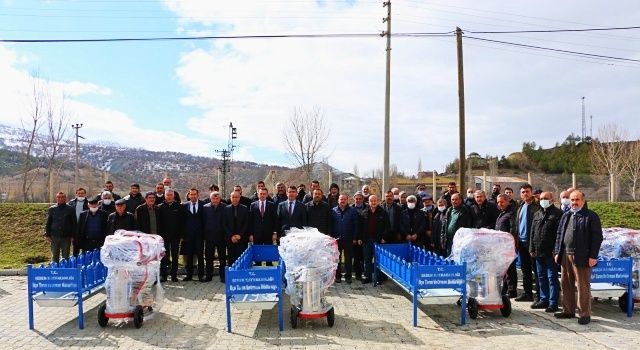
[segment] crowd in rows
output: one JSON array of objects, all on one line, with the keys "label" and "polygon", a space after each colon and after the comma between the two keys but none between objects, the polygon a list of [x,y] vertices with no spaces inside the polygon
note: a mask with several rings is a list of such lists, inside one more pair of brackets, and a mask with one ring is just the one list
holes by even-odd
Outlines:
[{"label": "crowd in rows", "polygon": [[[276,184],[276,190],[271,196],[263,181],[258,182],[252,197],[244,197],[241,186],[236,185],[228,197],[219,192],[218,186],[212,184],[204,201],[197,188],[189,188],[184,202],[172,187],[170,178],[165,178],[151,191],[141,194],[139,184],[132,184],[128,195],[121,197],[114,192],[112,182],[107,181],[100,195],[88,197],[84,188],[76,189],[76,197],[68,202],[63,191],[56,195],[56,204],[49,208],[45,237],[51,244],[53,260],[101,247],[106,237],[118,230],[135,230],[163,236],[166,252],[161,265],[161,281],[177,281],[179,255],[184,255],[186,275],[182,281],[192,281],[195,273],[202,282],[212,281],[214,271],[214,258],[218,261],[220,281],[224,282],[224,267],[232,265],[249,244],[276,244],[292,228],[312,227],[337,239],[340,259],[335,282],[352,283],[353,276],[364,283],[371,282],[373,275],[374,244],[407,242],[449,257],[455,232],[460,228],[486,228],[512,233],[520,259],[523,278],[523,294],[517,296],[517,276],[515,262],[508,268],[502,292],[518,301],[532,301],[531,308],[554,312],[561,318],[575,317],[575,310],[579,305],[580,323],[588,323],[590,319],[590,268],[595,265],[602,234],[598,216],[586,207],[583,194],[572,189],[562,192],[559,205],[555,206],[553,192],[534,191],[530,184],[520,186],[520,199],[516,202],[513,189],[494,185],[490,194],[469,187],[465,196],[459,193],[455,182],[450,182],[446,191],[435,200],[423,184],[418,184],[415,193],[409,193],[393,188],[378,196],[366,185],[351,197],[341,194],[338,184],[331,184],[326,195],[318,181],[312,181],[308,193],[305,184],[287,187],[282,183]],[[563,312],[558,312],[560,287],[557,273],[562,265]],[[576,283],[578,288],[578,301],[573,293]]]}]

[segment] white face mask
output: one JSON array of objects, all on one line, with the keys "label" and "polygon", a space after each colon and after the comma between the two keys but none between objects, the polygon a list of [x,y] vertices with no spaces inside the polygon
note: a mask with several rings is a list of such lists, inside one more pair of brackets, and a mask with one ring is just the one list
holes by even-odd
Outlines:
[{"label": "white face mask", "polygon": [[570,204],[570,199],[568,198],[562,198],[561,200],[561,204],[564,206],[569,206]]},{"label": "white face mask", "polygon": [[446,206],[438,206],[438,210],[441,212],[444,212],[446,210]]},{"label": "white face mask", "polygon": [[550,200],[542,199],[541,201],[540,199],[540,204],[542,208],[546,209],[551,206],[551,202]]},{"label": "white face mask", "polygon": [[89,209],[91,213],[93,213],[97,212],[98,208],[99,207],[90,207]]},{"label": "white face mask", "polygon": [[472,199],[474,198],[474,194],[472,193],[467,193],[467,198]]},{"label": "white face mask", "polygon": [[103,201],[102,201],[104,205],[109,205],[113,202],[112,201],[111,199],[103,199]]},{"label": "white face mask", "polygon": [[76,197],[77,201],[84,201],[85,199],[85,197]]},{"label": "white face mask", "polygon": [[577,208],[571,208],[570,211],[575,214],[576,213],[578,212],[583,208],[581,207]]},{"label": "white face mask", "polygon": [[408,209],[414,209],[416,204],[414,203],[408,202],[407,205]]}]

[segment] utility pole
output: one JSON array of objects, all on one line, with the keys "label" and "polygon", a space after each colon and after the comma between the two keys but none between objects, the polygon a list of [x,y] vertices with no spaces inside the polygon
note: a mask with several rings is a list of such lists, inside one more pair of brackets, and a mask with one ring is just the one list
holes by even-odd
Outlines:
[{"label": "utility pole", "polygon": [[233,125],[230,121],[228,128],[229,128],[229,134],[227,149],[217,150],[214,151],[222,157],[222,165],[219,169],[222,174],[222,181],[219,185],[221,189],[223,196],[230,195],[227,193],[226,184],[227,176],[230,172],[230,164],[232,160],[232,154],[235,147],[234,140],[237,139],[237,128],[233,127]]},{"label": "utility pole", "polygon": [[387,7],[387,17],[383,18],[383,23],[387,23],[387,30],[382,32],[381,36],[386,36],[387,40],[386,55],[386,74],[385,97],[385,111],[384,134],[384,157],[382,187],[382,192],[387,191],[390,185],[389,180],[389,170],[390,134],[390,70],[391,48],[391,1],[383,1],[383,7]]},{"label": "utility pole", "polygon": [[465,183],[465,128],[465,111],[464,88],[463,61],[462,31],[459,27],[456,28],[457,48],[458,80],[459,110],[459,171],[458,175],[459,179],[459,186],[461,193],[466,190]]},{"label": "utility pole", "polygon": [[590,115],[590,138],[593,139],[593,115]]},{"label": "utility pole", "polygon": [[582,128],[581,141],[585,141],[586,133],[586,129],[585,110],[585,98],[584,96],[581,98],[582,102]]},{"label": "utility pole", "polygon": [[79,135],[79,129],[83,127],[83,126],[82,122],[78,124],[73,124],[72,126],[75,130],[75,157],[76,155],[75,164],[74,185],[74,191],[78,188],[79,168],[79,138],[85,139],[85,138]]}]

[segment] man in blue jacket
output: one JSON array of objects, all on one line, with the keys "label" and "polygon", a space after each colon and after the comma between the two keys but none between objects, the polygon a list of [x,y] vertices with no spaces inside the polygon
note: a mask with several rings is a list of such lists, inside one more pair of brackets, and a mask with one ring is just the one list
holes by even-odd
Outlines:
[{"label": "man in blue jacket", "polygon": [[[340,195],[339,199],[338,206],[332,209],[332,236],[338,240],[338,246],[340,257],[339,262],[344,259],[345,281],[350,284],[352,281],[352,256],[354,243],[359,234],[359,215],[356,209],[348,205],[348,196],[344,195]],[[335,282],[340,283],[342,278],[343,266],[340,262],[336,274]]]},{"label": "man in blue jacket", "polygon": [[[556,262],[561,264],[562,268],[561,277],[562,303],[563,311],[555,314],[556,318],[575,318],[576,304],[579,308],[579,324],[586,324],[590,323],[591,307],[591,296],[590,292],[591,270],[597,263],[597,259],[603,238],[600,219],[596,213],[586,208],[584,194],[577,190],[570,193],[571,211],[565,212],[560,221],[554,251],[554,257]],[[577,304],[576,301],[576,284],[577,286]]]},{"label": "man in blue jacket", "polygon": [[220,282],[225,283],[226,247],[225,233],[222,220],[223,212],[225,205],[221,203],[221,196],[219,192],[213,191],[210,195],[210,202],[204,205],[203,208],[205,255],[205,267],[206,275],[205,282],[211,281],[213,274],[213,265],[214,255],[217,250],[218,257]]}]

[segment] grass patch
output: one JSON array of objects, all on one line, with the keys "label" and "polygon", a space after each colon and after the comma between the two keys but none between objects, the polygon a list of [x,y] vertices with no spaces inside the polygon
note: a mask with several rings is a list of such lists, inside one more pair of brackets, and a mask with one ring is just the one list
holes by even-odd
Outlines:
[{"label": "grass patch", "polygon": [[[49,260],[51,255],[49,245],[43,237],[48,205],[44,204],[22,204],[9,203],[0,205],[0,269],[19,268],[24,268],[26,264],[38,264]],[[640,203],[621,203],[589,202],[589,208],[595,211],[600,217],[603,227],[623,227],[640,229]]]}]

